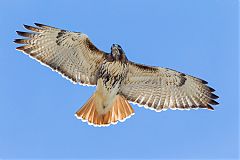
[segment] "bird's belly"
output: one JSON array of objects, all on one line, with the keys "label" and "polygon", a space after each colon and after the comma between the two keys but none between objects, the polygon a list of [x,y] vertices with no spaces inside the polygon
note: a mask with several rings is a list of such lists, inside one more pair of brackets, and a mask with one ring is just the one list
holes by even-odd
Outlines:
[{"label": "bird's belly", "polygon": [[96,107],[98,114],[105,114],[111,109],[112,105],[115,100],[117,94],[119,90],[119,82],[115,82],[117,83],[111,88],[109,88],[109,86],[104,85],[103,80],[102,78],[99,78],[97,82],[97,88],[95,94],[95,99]]},{"label": "bird's belly", "polygon": [[95,103],[96,103],[97,112],[100,114],[104,114],[108,112],[112,107],[113,103],[115,100],[117,94],[118,94],[120,86],[126,74],[126,65],[119,62],[107,62],[103,64],[100,69],[98,75],[97,87],[95,95],[96,95]]}]

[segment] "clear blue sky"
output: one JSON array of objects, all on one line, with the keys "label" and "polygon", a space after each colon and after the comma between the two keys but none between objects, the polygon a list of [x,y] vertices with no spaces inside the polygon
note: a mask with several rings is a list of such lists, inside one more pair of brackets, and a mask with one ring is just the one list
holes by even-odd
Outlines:
[{"label": "clear blue sky", "polygon": [[[77,159],[84,158],[140,158],[145,159],[154,158],[159,159],[174,158],[222,159],[238,158],[238,98],[238,16],[238,0],[133,0],[77,1],[30,1],[6,0],[1,2],[0,9],[0,70],[1,74],[0,83],[0,158],[73,158]],[[216,89],[216,93],[219,97],[220,105],[215,107],[215,112],[204,110],[180,111],[169,110],[159,113],[133,105],[136,115],[122,123],[106,128],[95,128],[84,123],[74,117],[75,111],[83,105],[95,90],[95,88],[75,85],[23,54],[15,50],[16,45],[12,42],[17,36],[15,30],[23,30],[22,24],[32,24],[36,22],[42,23],[74,31],[80,31],[86,33],[98,48],[108,52],[113,43],[119,43],[125,51],[129,59],[141,63],[171,68],[207,80],[210,86]]]}]

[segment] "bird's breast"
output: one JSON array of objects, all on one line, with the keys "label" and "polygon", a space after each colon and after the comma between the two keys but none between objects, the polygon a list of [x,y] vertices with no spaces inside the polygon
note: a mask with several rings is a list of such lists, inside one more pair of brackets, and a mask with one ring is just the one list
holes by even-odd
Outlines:
[{"label": "bird's breast", "polygon": [[122,63],[117,61],[118,62],[107,62],[103,63],[103,64],[100,69],[98,73],[99,75],[97,77],[102,79],[103,81],[103,85],[107,88],[109,89],[114,88],[117,84],[121,84],[121,81],[122,83],[124,77],[126,76],[127,72],[127,68],[126,64]]},{"label": "bird's breast", "polygon": [[97,109],[100,114],[103,114],[110,110],[113,103],[118,93],[122,82],[127,73],[126,71],[127,71],[126,65],[123,64],[119,62],[105,62],[101,67],[101,68],[98,73],[97,87],[96,92],[96,97]]}]

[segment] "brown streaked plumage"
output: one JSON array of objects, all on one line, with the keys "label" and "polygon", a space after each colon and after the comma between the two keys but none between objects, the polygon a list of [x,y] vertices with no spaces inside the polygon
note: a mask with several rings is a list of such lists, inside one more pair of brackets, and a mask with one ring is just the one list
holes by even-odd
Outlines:
[{"label": "brown streaked plumage", "polygon": [[128,60],[123,50],[119,45],[115,44],[111,47],[111,53],[106,53],[98,49],[90,40],[87,35],[80,32],[72,32],[37,23],[35,23],[36,27],[24,25],[24,27],[33,32],[27,32],[17,31],[18,35],[25,37],[25,39],[15,39],[14,43],[25,44],[16,48],[16,49],[25,53],[42,64],[49,67],[74,83],[85,85],[92,85],[97,86],[96,91],[83,107],[76,112],[76,117],[95,126],[107,126],[124,120],[134,114],[134,112],[128,101],[152,110],[159,111],[170,109],[176,109],[185,110],[203,108],[213,110],[215,109],[211,106],[219,104],[214,100],[219,97],[213,93],[215,90],[207,85],[207,82],[203,80],[168,68],[154,67],[135,63]]}]

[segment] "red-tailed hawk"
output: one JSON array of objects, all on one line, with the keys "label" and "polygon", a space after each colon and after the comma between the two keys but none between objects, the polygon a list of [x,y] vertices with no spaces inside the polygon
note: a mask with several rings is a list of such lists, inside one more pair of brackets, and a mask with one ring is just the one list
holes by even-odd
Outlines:
[{"label": "red-tailed hawk", "polygon": [[168,109],[178,109],[185,110],[203,108],[213,110],[212,105],[218,104],[214,99],[218,98],[211,87],[207,86],[207,82],[198,78],[170,69],[165,68],[148,66],[132,62],[128,60],[122,48],[117,44],[113,44],[111,48],[111,53],[106,53],[100,50],[91,42],[86,34],[79,32],[72,32],[56,28],[41,24],[35,23],[36,27],[24,25],[24,27],[33,32],[24,32],[16,31],[21,36],[26,37],[26,39],[17,39],[13,42],[26,45],[15,48],[25,53],[42,64],[49,67],[74,83],[85,85],[96,85],[96,91],[81,109],[76,112],[76,117],[95,126],[107,126],[124,120],[134,114],[134,111],[128,102],[134,103],[156,111],[160,111]]}]

